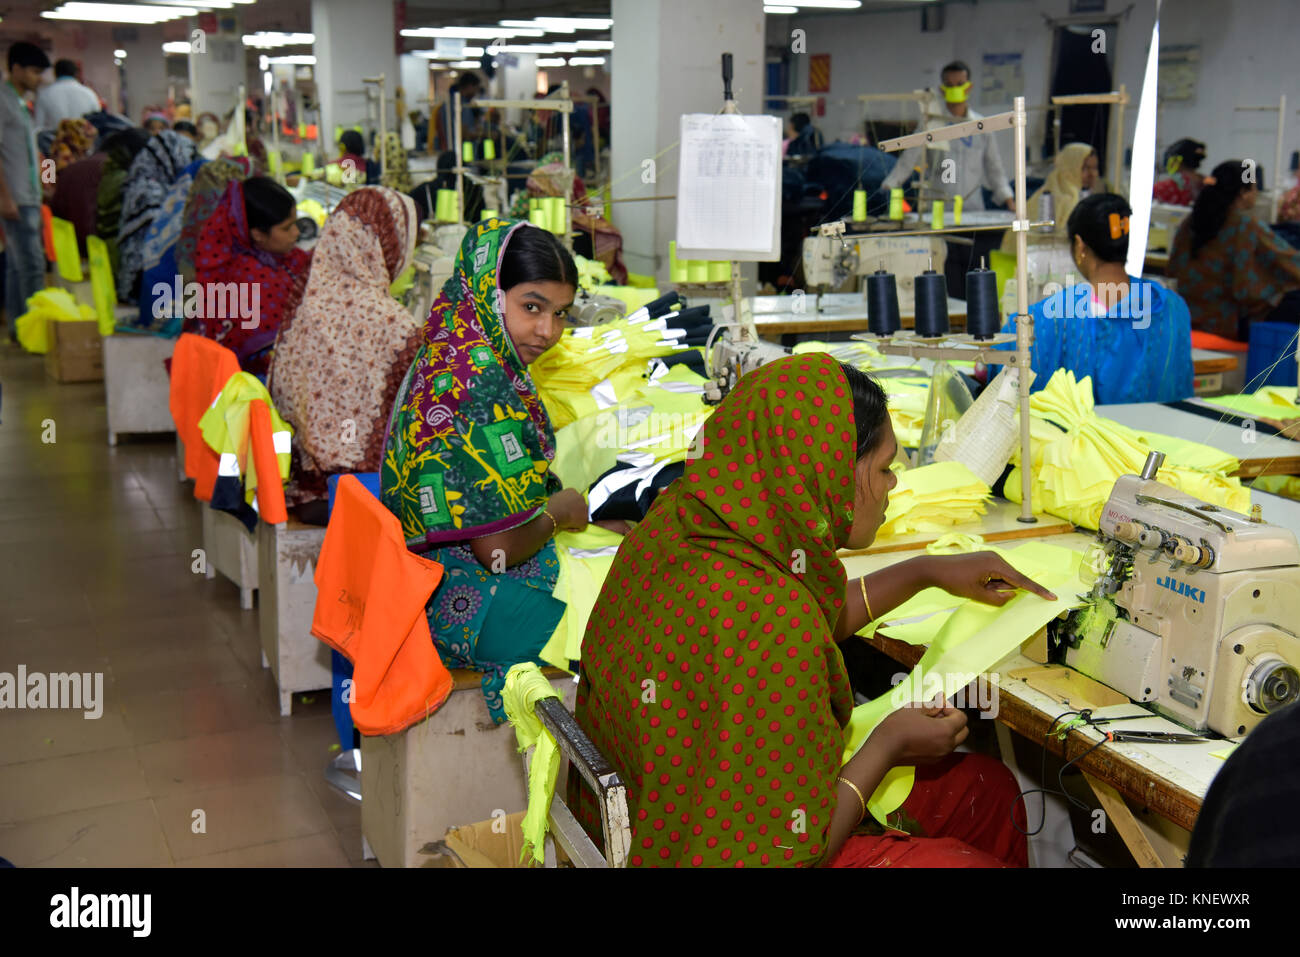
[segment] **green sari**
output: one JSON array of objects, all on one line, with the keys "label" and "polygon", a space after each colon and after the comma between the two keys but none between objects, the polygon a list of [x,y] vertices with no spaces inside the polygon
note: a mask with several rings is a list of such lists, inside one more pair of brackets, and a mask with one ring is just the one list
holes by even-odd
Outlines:
[{"label": "green sari", "polygon": [[431,632],[446,665],[484,671],[483,688],[491,715],[499,723],[505,720],[500,697],[506,670],[515,663],[535,660],[562,617],[565,604],[551,596],[560,570],[552,541],[521,565],[501,570],[484,570],[467,545],[470,540],[515,528],[533,520],[561,484],[549,469],[556,445],[549,419],[504,323],[504,298],[496,280],[509,238],[524,224],[491,219],[472,226],[462,243],[453,272],[431,310],[418,353],[398,391],[388,429],[381,471],[381,501],[400,519],[408,547],[442,563],[447,573],[427,608]]}]

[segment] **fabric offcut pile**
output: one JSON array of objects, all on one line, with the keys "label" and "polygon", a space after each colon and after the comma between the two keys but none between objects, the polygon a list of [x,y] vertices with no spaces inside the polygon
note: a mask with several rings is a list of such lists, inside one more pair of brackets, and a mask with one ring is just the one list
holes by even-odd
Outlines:
[{"label": "fabric offcut pile", "polygon": [[[1149,451],[1161,451],[1167,456],[1157,480],[1208,503],[1247,514],[1250,509],[1250,491],[1230,474],[1241,464],[1237,458],[1206,445],[1152,433],[1143,433],[1095,414],[1090,378],[1077,383],[1070,370],[1058,370],[1043,390],[1030,397],[1033,468],[1032,496],[1034,512],[1044,511],[1090,529],[1097,529],[1104,505],[1119,475],[1140,473]],[[1011,456],[1014,467],[1004,483],[1004,495],[1015,504],[1021,502],[1019,448]]]},{"label": "fabric offcut pile", "polygon": [[959,461],[934,463],[898,473],[898,484],[890,494],[884,523],[877,534],[877,541],[920,533],[940,533],[956,525],[973,520],[985,512],[985,503],[991,494],[990,488]]}]

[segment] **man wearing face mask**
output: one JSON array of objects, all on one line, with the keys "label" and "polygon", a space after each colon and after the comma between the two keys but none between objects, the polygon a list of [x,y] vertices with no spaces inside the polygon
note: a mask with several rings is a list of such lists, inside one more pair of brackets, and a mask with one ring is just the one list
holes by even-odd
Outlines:
[{"label": "man wearing face mask", "polygon": [[[981,210],[985,209],[982,191],[986,186],[992,193],[994,203],[1014,210],[1014,197],[994,137],[989,135],[973,135],[942,143],[947,149],[935,149],[928,158],[925,195],[930,199],[943,199],[950,209],[953,197],[962,196],[964,210]],[[969,107],[971,80],[969,67],[963,61],[955,61],[943,67],[941,74],[942,107],[928,110],[926,128],[934,128],[984,117]],[[895,166],[882,183],[881,190],[901,187],[922,160],[924,146],[905,149],[899,156]]]}]

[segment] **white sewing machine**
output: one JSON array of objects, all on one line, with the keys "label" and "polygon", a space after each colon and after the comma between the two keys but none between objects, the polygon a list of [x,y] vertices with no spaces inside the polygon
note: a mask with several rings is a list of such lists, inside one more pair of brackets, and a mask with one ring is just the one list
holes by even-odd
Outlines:
[{"label": "white sewing machine", "polygon": [[1093,607],[1073,614],[1065,633],[1065,663],[1194,730],[1207,729],[1231,738],[1245,734],[1267,714],[1300,697],[1300,550],[1293,532],[1201,501],[1154,480],[1164,453],[1152,452],[1140,476],[1120,476],[1103,511],[1098,535],[1107,555],[1092,592]]},{"label": "white sewing machine", "polygon": [[895,275],[901,312],[908,314],[914,312],[914,277],[930,268],[942,274],[946,260],[947,247],[941,236],[891,236],[887,233],[868,235],[842,236],[823,226],[817,234],[805,238],[803,248],[803,266],[805,282],[812,289],[838,289],[852,276],[866,276],[882,268]]}]

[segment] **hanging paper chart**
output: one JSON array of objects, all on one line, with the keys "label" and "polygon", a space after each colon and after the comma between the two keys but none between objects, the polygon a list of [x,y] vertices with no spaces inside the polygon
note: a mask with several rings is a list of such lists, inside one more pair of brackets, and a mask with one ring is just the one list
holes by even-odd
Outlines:
[{"label": "hanging paper chart", "polygon": [[773,261],[779,259],[781,163],[779,118],[773,116],[725,114],[690,114],[682,116],[677,208],[677,253],[680,258],[747,261]]}]

